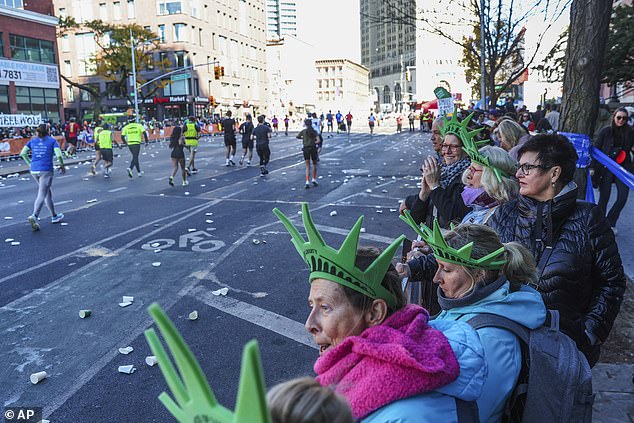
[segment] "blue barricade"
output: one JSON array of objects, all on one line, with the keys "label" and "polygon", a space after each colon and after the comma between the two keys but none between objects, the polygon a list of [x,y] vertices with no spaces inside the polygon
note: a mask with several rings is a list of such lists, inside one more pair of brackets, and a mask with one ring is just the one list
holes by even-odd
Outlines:
[{"label": "blue barricade", "polygon": [[578,156],[577,164],[577,168],[587,168],[591,163],[592,158],[591,153],[592,142],[589,136],[582,134],[559,132],[558,134],[563,136],[567,138],[574,146]]}]

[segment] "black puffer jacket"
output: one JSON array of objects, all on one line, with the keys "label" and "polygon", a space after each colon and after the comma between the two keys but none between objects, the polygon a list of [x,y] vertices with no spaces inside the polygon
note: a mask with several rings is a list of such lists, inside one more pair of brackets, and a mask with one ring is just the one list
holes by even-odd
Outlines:
[{"label": "black puffer jacket", "polygon": [[457,223],[461,221],[464,216],[471,210],[465,205],[461,195],[464,188],[461,178],[461,174],[458,174],[445,188],[439,187],[431,192],[429,198],[425,201],[420,200],[418,194],[408,196],[405,201],[406,206],[416,223],[424,223],[431,227],[433,220],[433,211],[435,207],[440,227],[448,228],[451,222]]},{"label": "black puffer jacket", "polygon": [[[605,341],[610,332],[621,305],[626,284],[623,267],[614,236],[608,223],[596,205],[576,200],[577,188],[572,182],[553,200],[541,202],[522,196],[499,206],[488,224],[498,232],[502,242],[518,241],[534,254],[540,272],[539,289],[547,308],[559,310],[561,315],[561,329],[573,339],[592,365],[599,359],[599,345],[591,345],[585,331],[595,336],[601,342]],[[545,248],[550,244],[553,250]]]}]

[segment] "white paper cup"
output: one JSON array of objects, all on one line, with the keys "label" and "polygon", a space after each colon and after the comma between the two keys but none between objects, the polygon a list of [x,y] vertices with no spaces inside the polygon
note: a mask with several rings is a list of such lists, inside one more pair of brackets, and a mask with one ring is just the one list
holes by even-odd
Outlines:
[{"label": "white paper cup", "polygon": [[122,301],[123,303],[128,302],[132,302],[134,301],[134,297],[132,296],[123,296]]},{"label": "white paper cup", "polygon": [[197,320],[198,318],[198,312],[195,310],[189,314],[189,320]]},{"label": "white paper cup", "polygon": [[158,362],[157,357],[155,356],[147,356],[145,359],[146,364],[149,366],[155,366]]},{"label": "white paper cup", "polygon": [[79,313],[79,317],[83,319],[88,317],[91,316],[91,310],[80,310]]},{"label": "white paper cup", "polygon": [[45,371],[41,371],[30,375],[30,380],[32,384],[37,384],[48,376],[46,372]]}]

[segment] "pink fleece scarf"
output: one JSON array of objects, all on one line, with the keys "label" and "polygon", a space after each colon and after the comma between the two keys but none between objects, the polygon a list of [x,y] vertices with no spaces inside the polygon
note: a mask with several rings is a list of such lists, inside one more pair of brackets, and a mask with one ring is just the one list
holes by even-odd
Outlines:
[{"label": "pink fleece scarf", "polygon": [[452,382],[459,374],[459,364],[444,334],[428,325],[428,312],[420,306],[409,305],[390,316],[383,324],[366,329],[361,335],[348,337],[340,344],[323,354],[315,363],[314,369],[317,374],[317,380],[321,385],[334,387],[335,391],[345,397],[350,404],[355,420],[360,420],[379,408],[392,402],[436,389]]}]

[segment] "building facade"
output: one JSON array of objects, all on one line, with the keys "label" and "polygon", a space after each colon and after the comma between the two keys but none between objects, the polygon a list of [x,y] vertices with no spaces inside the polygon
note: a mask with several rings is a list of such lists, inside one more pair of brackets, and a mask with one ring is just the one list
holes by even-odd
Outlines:
[{"label": "building facade", "polygon": [[313,46],[291,35],[287,35],[281,40],[269,41],[267,47],[267,56],[268,76],[270,89],[269,104],[267,115],[281,117],[288,115],[290,119],[296,123],[300,121],[308,110],[314,111],[316,106],[316,100],[315,82],[317,75],[315,64],[317,49]]},{"label": "building facade", "polygon": [[[160,42],[160,48],[152,53],[154,61],[168,59],[171,65],[168,71],[193,67],[163,79],[170,83],[149,97],[145,95],[151,86],[141,92],[139,103],[141,114],[149,118],[179,118],[192,114],[203,116],[222,114],[228,110],[240,116],[247,112],[254,113],[264,107],[268,91],[266,71],[266,24],[264,0],[124,0],[54,0],[55,12],[60,16],[73,16],[79,23],[97,19],[116,24],[137,24],[156,33]],[[124,111],[133,107],[129,93],[107,91],[107,82],[86,65],[86,59],[98,52],[93,33],[87,30],[79,30],[60,39],[61,73],[75,82],[97,85],[109,95],[103,102],[102,112]],[[91,112],[93,103],[89,93],[64,83],[64,103],[66,116],[81,116]],[[217,80],[214,75],[214,66],[223,66],[225,75]],[[156,70],[142,75],[148,81],[159,76],[161,71]]]},{"label": "building facade", "polygon": [[[60,91],[59,60],[57,53],[56,34],[58,19],[49,15],[52,11],[52,0],[43,0],[26,4],[21,0],[0,0],[0,114],[21,116],[3,119],[0,126],[33,126],[33,116],[39,116],[43,119],[58,122],[62,115]],[[22,121],[28,117],[28,122]]]},{"label": "building facade", "polygon": [[267,29],[267,40],[271,41],[275,40],[279,40],[283,38],[287,35],[297,36],[297,6],[295,1],[289,0],[266,0],[266,15],[267,21],[266,25]]},{"label": "building facade", "polygon": [[[434,99],[434,88],[442,86],[458,97],[468,96],[469,89],[465,79],[464,70],[460,64],[462,49],[442,37],[425,31],[422,24],[407,24],[419,22],[430,14],[442,14],[437,9],[436,4],[429,6],[421,0],[398,0],[388,3],[377,0],[361,0],[360,8],[361,50],[361,63],[370,70],[370,87],[373,94],[375,110],[383,112],[404,111],[415,104]],[[463,37],[464,28],[455,28],[451,35],[458,38]],[[455,16],[448,16],[448,23],[459,19]],[[394,14],[393,8],[399,9],[398,13]],[[390,16],[398,17],[393,20]]]},{"label": "building facade", "polygon": [[334,115],[338,111],[345,115],[349,112],[355,117],[364,119],[369,112],[372,101],[368,88],[369,84],[369,70],[363,66],[346,59],[326,59],[314,61],[317,72],[316,89],[316,113],[326,113],[331,110]]}]

